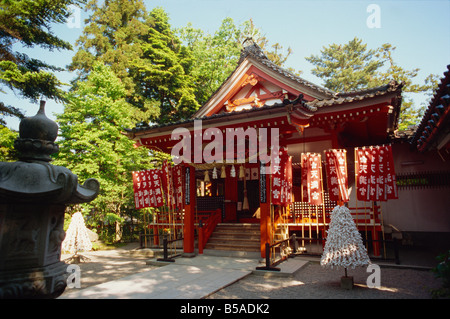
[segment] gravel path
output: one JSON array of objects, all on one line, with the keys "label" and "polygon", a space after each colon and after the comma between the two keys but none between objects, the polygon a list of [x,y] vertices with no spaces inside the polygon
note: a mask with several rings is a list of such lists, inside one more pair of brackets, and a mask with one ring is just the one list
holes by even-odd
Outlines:
[{"label": "gravel path", "polygon": [[[367,288],[366,281],[370,273],[367,273],[365,268],[348,269],[348,275],[353,276],[355,285],[352,290],[343,290],[340,286],[340,278],[345,272],[341,269],[324,269],[317,263],[311,262],[297,272],[294,277],[265,277],[252,274],[237,282],[216,292],[207,298],[212,299],[316,299],[339,298],[362,299],[431,299],[430,290],[439,288],[441,284],[440,280],[436,279],[430,271],[396,268],[381,268],[381,288]],[[88,252],[81,254],[91,259],[86,262],[79,264],[81,271],[81,289],[155,268],[144,263],[149,257],[141,256],[132,256],[126,251],[134,246],[129,246],[122,249]],[[62,295],[67,295],[77,289],[67,288]],[[62,260],[71,256],[63,255]]]},{"label": "gravel path", "polygon": [[230,286],[224,288],[209,297],[211,299],[218,299],[222,298],[233,299],[340,299],[431,299],[430,289],[440,288],[440,283],[429,271],[395,268],[381,268],[381,288],[368,288],[366,284],[367,277],[372,273],[367,273],[365,268],[348,269],[348,276],[354,276],[354,288],[350,290],[345,290],[340,287],[340,279],[344,274],[343,269],[324,269],[317,263],[310,263],[299,271],[292,278],[266,277],[251,275]]}]

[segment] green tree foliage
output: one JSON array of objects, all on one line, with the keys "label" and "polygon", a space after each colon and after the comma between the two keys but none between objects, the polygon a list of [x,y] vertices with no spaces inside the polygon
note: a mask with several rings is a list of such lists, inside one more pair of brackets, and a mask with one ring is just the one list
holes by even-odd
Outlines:
[{"label": "green tree foliage", "polygon": [[151,119],[160,123],[164,123],[188,118],[198,109],[199,105],[195,98],[192,78],[189,74],[190,68],[192,64],[192,57],[189,51],[175,35],[170,26],[168,16],[162,8],[156,8],[151,11],[147,20],[150,27],[142,38],[140,44],[142,52],[142,57],[133,61],[131,65],[131,73],[136,82],[139,83],[139,93],[155,107],[159,107],[159,114],[158,118]]},{"label": "green tree foliage", "polygon": [[[133,106],[126,101],[126,88],[109,66],[96,62],[86,80],[77,82],[76,89],[67,94],[67,102],[63,113],[57,116],[57,121],[60,127],[60,152],[56,155],[55,164],[65,166],[77,174],[80,181],[84,181],[88,178],[96,178],[100,183],[101,188],[100,195],[90,203],[86,204],[91,212],[89,223],[94,226],[108,222],[120,225],[126,212],[134,208],[131,171],[152,167],[152,158],[145,147],[135,148],[133,141],[123,134],[123,129],[133,125]],[[119,226],[116,230],[116,241],[121,238],[121,230]]]},{"label": "green tree foliage", "polygon": [[213,35],[206,33],[200,29],[195,29],[190,23],[185,27],[178,30],[181,40],[185,43],[192,53],[194,59],[191,71],[191,75],[195,84],[196,90],[195,94],[199,104],[203,104],[216,90],[220,86],[236,67],[242,47],[240,41],[240,31],[235,25],[231,18],[225,18],[219,28]]},{"label": "green tree foliage", "polygon": [[10,129],[0,124],[0,161],[5,162],[17,160],[17,155],[15,150],[14,149],[14,142],[17,138],[18,137],[18,133],[10,130]]},{"label": "green tree foliage", "polygon": [[79,70],[79,80],[87,76],[96,61],[100,61],[110,66],[114,72],[124,83],[128,101],[139,108],[135,110],[135,117],[140,121],[145,122],[149,121],[162,123],[186,118],[199,107],[194,95],[193,83],[189,76],[189,69],[193,59],[181,44],[171,29],[168,17],[162,8],[156,8],[148,13],[142,0],[111,0],[99,5],[96,0],[91,0],[86,8],[93,11],[81,36],[77,42],[78,50],[74,57],[70,66],[70,70]]},{"label": "green tree foliage", "polygon": [[[18,44],[28,48],[37,46],[51,51],[53,50],[72,49],[71,44],[54,35],[51,29],[52,24],[65,23],[71,12],[69,6],[82,4],[85,0],[0,0],[0,92],[5,93],[1,86],[6,87],[25,98],[36,101],[42,96],[52,99],[61,100],[64,92],[58,87],[62,84],[52,72],[61,69],[37,59],[31,58],[23,53],[14,51]],[[0,101],[0,125],[5,123],[1,117],[6,115],[23,117],[22,112],[14,106],[6,105]]]},{"label": "green tree foliage", "polygon": [[101,62],[111,67],[116,76],[120,78],[124,85],[126,90],[127,96],[131,96],[134,92],[135,84],[129,74],[129,66],[130,62],[140,57],[142,53],[139,44],[137,40],[148,31],[145,23],[147,16],[145,5],[142,0],[118,0],[106,1],[99,4],[97,0],[90,0],[86,6],[86,11],[92,11],[92,13],[86,21],[86,25],[82,34],[76,42],[76,45],[78,49],[69,66],[69,70],[78,72],[77,80],[83,80],[88,76],[93,67],[95,62]]},{"label": "green tree foliage", "polygon": [[329,89],[339,92],[345,92],[357,90],[377,85],[371,85],[371,81],[376,78],[378,69],[384,65],[382,61],[375,59],[377,50],[367,50],[367,44],[363,44],[361,39],[355,38],[348,43],[343,45],[333,43],[327,47],[323,47],[321,51],[321,55],[313,55],[305,59],[316,66],[312,71],[313,74],[324,80],[324,86]]},{"label": "green tree foliage", "polygon": [[[202,106],[209,98],[227,78],[236,67],[239,60],[244,41],[250,38],[258,44],[269,59],[278,65],[284,67],[285,62],[293,51],[289,48],[285,54],[283,48],[278,42],[271,46],[267,38],[262,34],[260,29],[256,28],[252,20],[245,21],[242,25],[236,26],[232,18],[227,17],[223,20],[218,30],[213,34],[205,33],[203,30],[194,28],[190,22],[186,27],[178,29],[179,37],[187,47],[191,50],[193,57],[193,62],[190,73],[194,81],[196,99]],[[298,75],[302,73],[288,67],[289,71]]]},{"label": "green tree foliage", "polygon": [[[404,83],[403,92],[408,93],[425,93],[430,95],[432,91],[436,88],[438,77],[435,75],[429,75],[426,79],[423,85],[416,84],[412,81],[418,75],[419,69],[407,70],[398,65],[393,58],[393,53],[396,48],[390,44],[383,44],[380,48],[374,49],[367,49],[367,44],[364,44],[361,39],[355,38],[344,45],[332,44],[322,49],[320,55],[312,55],[305,59],[316,66],[312,71],[313,74],[324,80],[324,86],[332,90],[339,92],[345,92],[370,88],[386,84],[392,80]],[[414,106],[412,99],[404,95],[401,110],[399,125],[400,130],[405,129],[410,125],[417,124],[422,117],[424,106],[418,107]]]}]

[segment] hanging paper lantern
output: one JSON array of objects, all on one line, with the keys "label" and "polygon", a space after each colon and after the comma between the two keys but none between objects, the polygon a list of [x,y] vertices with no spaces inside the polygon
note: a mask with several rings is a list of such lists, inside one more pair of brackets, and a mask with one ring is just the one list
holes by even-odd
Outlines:
[{"label": "hanging paper lantern", "polygon": [[223,165],[221,169],[221,176],[219,177],[223,178],[226,178],[226,172],[225,165]]},{"label": "hanging paper lantern", "polygon": [[236,174],[234,165],[232,165],[230,172],[230,176],[232,177],[236,177]]}]

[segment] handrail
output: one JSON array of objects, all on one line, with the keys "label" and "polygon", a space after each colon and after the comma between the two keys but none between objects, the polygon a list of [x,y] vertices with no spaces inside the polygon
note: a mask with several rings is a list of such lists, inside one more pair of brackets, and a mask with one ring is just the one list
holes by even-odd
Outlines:
[{"label": "handrail", "polygon": [[288,258],[288,256],[284,256],[280,258],[280,259],[272,263],[271,260],[271,248],[273,248],[287,242],[293,241],[294,243],[294,249],[295,247],[294,254],[296,251],[296,236],[294,233],[292,236],[284,240],[279,241],[274,243],[271,245],[268,243],[265,244],[265,266],[255,268],[259,270],[280,271],[280,268],[276,267],[274,267],[283,261]]},{"label": "handrail", "polygon": [[203,249],[210,237],[218,223],[220,222],[221,218],[221,209],[218,208],[218,209],[213,212],[205,221],[201,220],[199,222],[199,231],[198,244],[199,254],[203,254]]},{"label": "handrail", "polygon": [[182,255],[181,254],[177,254],[169,256],[168,253],[168,245],[174,242],[183,240],[183,238],[180,238],[171,240],[167,240],[167,236],[168,235],[164,234],[163,241],[163,258],[158,258],[157,261],[174,262],[176,261],[172,258]]}]

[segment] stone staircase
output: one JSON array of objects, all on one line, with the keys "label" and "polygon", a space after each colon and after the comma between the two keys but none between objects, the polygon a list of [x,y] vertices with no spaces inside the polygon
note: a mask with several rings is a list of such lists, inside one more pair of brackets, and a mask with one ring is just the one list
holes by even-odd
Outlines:
[{"label": "stone staircase", "polygon": [[214,250],[224,251],[251,252],[260,253],[260,224],[240,223],[219,223],[216,227],[205,247],[205,251],[211,252]]}]

